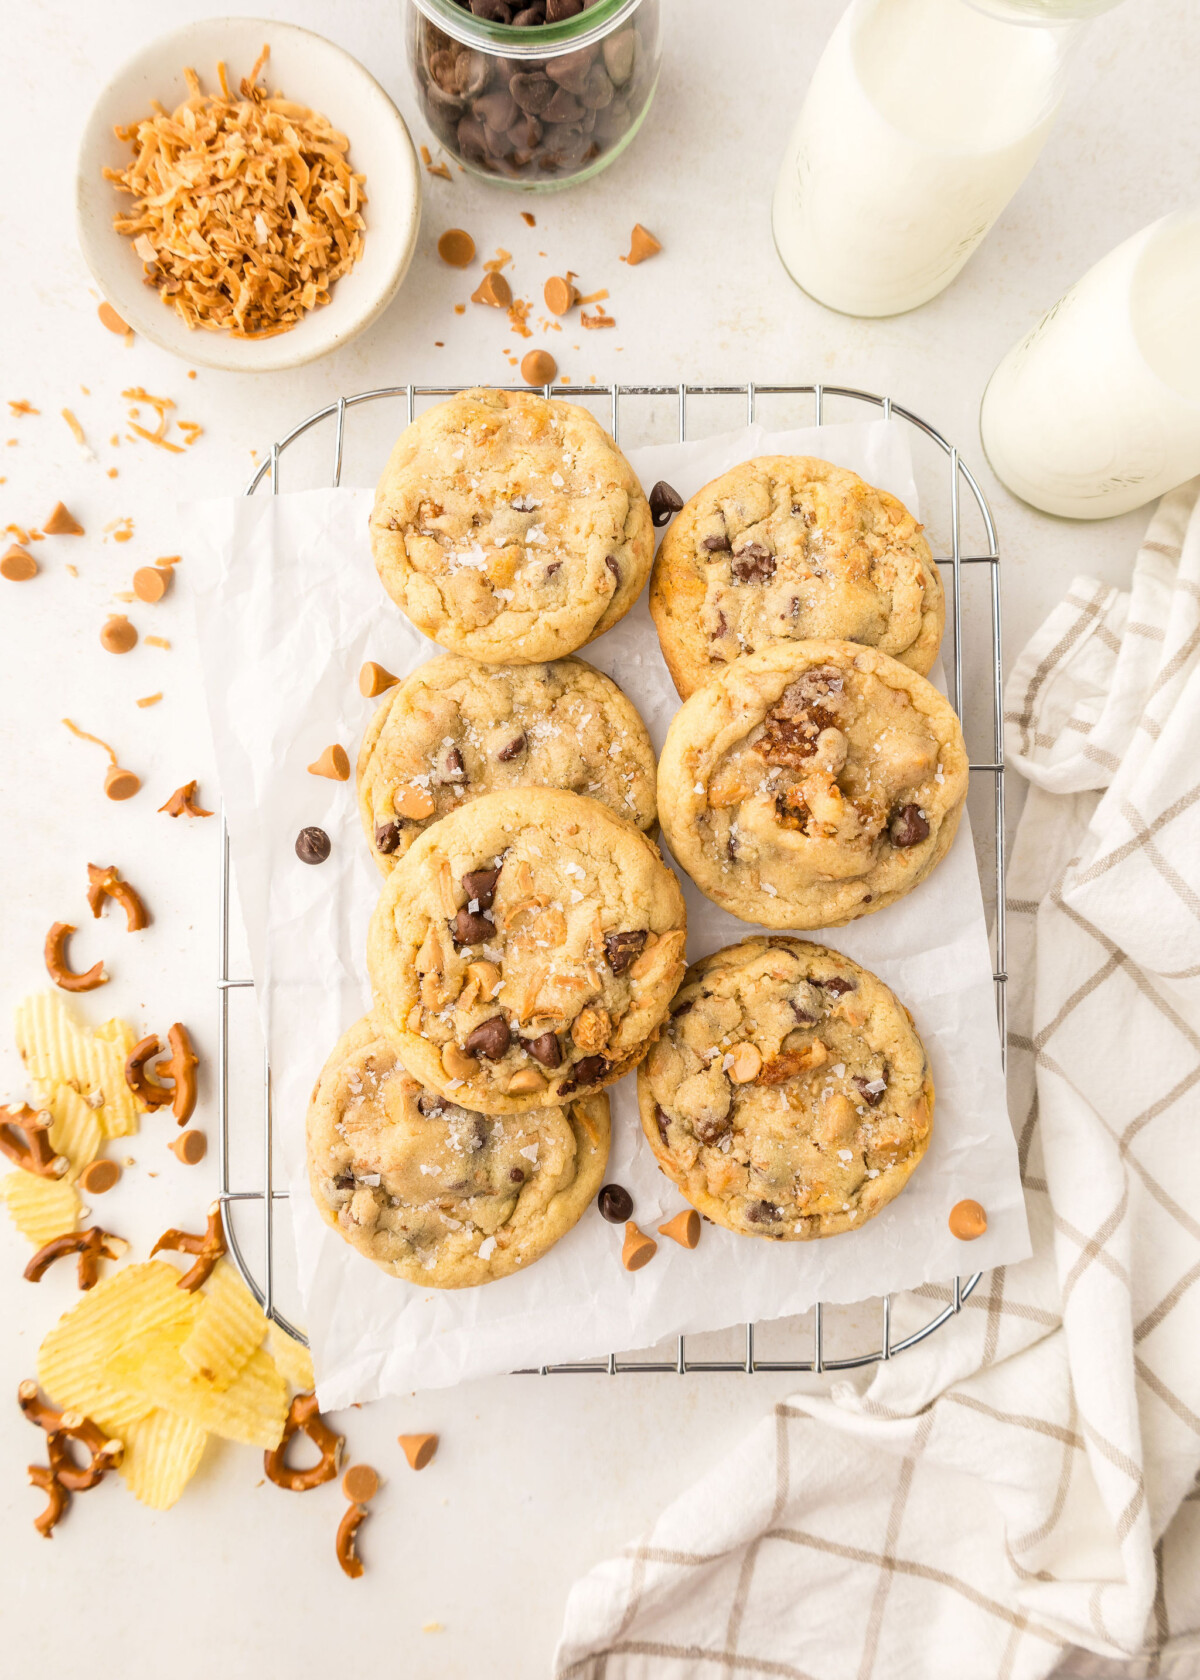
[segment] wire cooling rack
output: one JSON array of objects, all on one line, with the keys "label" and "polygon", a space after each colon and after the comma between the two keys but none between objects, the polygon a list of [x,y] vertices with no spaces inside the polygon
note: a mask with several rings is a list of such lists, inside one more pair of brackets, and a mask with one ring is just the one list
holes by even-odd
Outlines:
[{"label": "wire cooling rack", "polygon": [[[864,417],[894,419],[909,425],[931,468],[917,461],[923,520],[946,586],[949,635],[943,644],[952,698],[970,744],[974,732],[987,743],[984,758],[971,761],[971,804],[983,821],[976,846],[984,855],[984,886],[994,900],[993,973],[1002,1058],[1006,1042],[1005,834],[999,553],[994,522],[984,494],[957,450],[937,429],[889,397],[837,386],[751,384],[740,386],[545,386],[543,394],[566,397],[592,409],[618,442],[637,425],[640,442],[683,441],[748,422],[793,426]],[[251,991],[254,981],[230,972],[232,878],[228,830],[222,817],[219,936],[218,1098],[220,1198],[231,1257],[268,1316],[302,1341],[306,1339],[280,1308],[277,1296],[277,1212],[289,1192],[276,1188],[270,1070],[264,1061],[258,1095],[248,1097],[261,1129],[259,1173],[234,1172],[231,1119],[230,994]],[[672,1357],[624,1355],[540,1367],[541,1374],[653,1372],[833,1372],[882,1362],[929,1337],[959,1312],[983,1274],[955,1278],[942,1309],[904,1336],[894,1336],[892,1296],[879,1298],[877,1344],[834,1356],[829,1353],[832,1314],[853,1315],[860,1309],[819,1304],[795,1324],[802,1341],[793,1357],[760,1358],[753,1322],[739,1328],[737,1357],[711,1358],[689,1355],[687,1344],[698,1337],[678,1335]],[[308,416],[273,445],[244,492],[279,494],[284,452],[296,450],[295,481],[289,464],[289,490],[342,482],[352,417],[370,415],[387,444],[427,403],[454,395],[462,386],[401,385],[341,397]],[[257,1263],[248,1256],[245,1213],[258,1212]],[[244,1143],[241,1100],[248,1093],[240,1088],[237,1143]],[[983,581],[968,603],[968,578]]]}]

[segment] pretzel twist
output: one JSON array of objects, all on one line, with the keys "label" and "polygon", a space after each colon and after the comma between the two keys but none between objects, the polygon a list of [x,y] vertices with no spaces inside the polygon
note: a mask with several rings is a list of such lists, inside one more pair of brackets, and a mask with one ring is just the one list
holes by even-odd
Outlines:
[{"label": "pretzel twist", "polygon": [[[264,1454],[264,1470],[267,1477],[276,1484],[291,1491],[308,1491],[337,1476],[344,1439],[326,1425],[320,1416],[315,1393],[297,1394],[292,1400],[279,1444]],[[287,1447],[297,1432],[304,1432],[322,1454],[316,1465],[303,1469],[295,1469],[285,1462]]]},{"label": "pretzel twist", "polygon": [[205,1232],[201,1235],[184,1232],[174,1228],[168,1229],[156,1242],[150,1252],[151,1257],[161,1251],[172,1251],[196,1256],[193,1266],[179,1278],[178,1286],[189,1292],[195,1291],[208,1279],[219,1260],[227,1251],[219,1202],[214,1202],[209,1210]]},{"label": "pretzel twist", "polygon": [[46,1111],[36,1111],[24,1103],[19,1107],[0,1107],[0,1151],[23,1169],[41,1177],[60,1178],[70,1169],[69,1158],[55,1153],[48,1136],[53,1117]]}]

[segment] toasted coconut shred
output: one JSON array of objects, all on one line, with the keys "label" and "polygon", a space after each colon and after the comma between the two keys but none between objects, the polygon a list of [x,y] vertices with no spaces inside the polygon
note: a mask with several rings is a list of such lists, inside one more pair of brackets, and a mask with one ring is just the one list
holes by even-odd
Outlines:
[{"label": "toasted coconut shred", "polygon": [[249,76],[240,80],[240,99],[229,91],[225,63],[218,63],[221,96],[205,95],[194,69],[184,70],[191,96],[172,113],[153,100],[151,115],[130,126],[117,126],[117,138],[134,143],[135,155],[127,170],[104,169],[103,174],[135,200],[130,214],[114,217],[115,230],[130,237],[145,266],[145,279],[191,328],[228,331],[233,337],[266,338],[292,329],[307,312],[330,302],[331,287],[361,257],[364,231],[365,177],[352,171],[348,161],[349,141],[320,114],[257,85],[270,50],[265,46]]}]

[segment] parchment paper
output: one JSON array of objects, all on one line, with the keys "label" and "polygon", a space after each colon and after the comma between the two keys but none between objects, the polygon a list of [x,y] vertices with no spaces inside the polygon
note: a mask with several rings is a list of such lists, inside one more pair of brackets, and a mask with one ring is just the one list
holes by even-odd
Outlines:
[{"label": "parchment paper", "polygon": [[[353,787],[310,776],[305,766],[336,740],[354,757],[373,703],[359,697],[356,674],[368,657],[403,675],[441,651],[412,628],[379,586],[367,543],[370,490],[338,489],[207,502],[191,508],[195,559],[189,558],[207,693],[238,885],[273,1076],[275,1122],[289,1184],[301,1287],[323,1406],[331,1407],[503,1371],[650,1345],[663,1336],[800,1313],[817,1301],[851,1302],[1023,1258],[1030,1246],[999,1057],[986,929],[968,822],[934,875],[898,905],[823,937],[881,976],[911,1009],[930,1055],[937,1094],[934,1133],[926,1158],[896,1202],[859,1231],[815,1242],[777,1243],[741,1237],[708,1224],[695,1252],[663,1240],[652,1263],[630,1275],[618,1263],[622,1232],[590,1209],[573,1230],[526,1272],[475,1289],[440,1291],[411,1285],[378,1271],[323,1223],[310,1198],[304,1162],[304,1117],[311,1087],[336,1038],[369,1007],[365,931],[382,883],[359,825]],[[908,441],[899,423],[880,421],[771,434],[755,426],[699,442],[631,450],[628,458],[647,489],[662,477],[686,497],[733,464],[763,453],[812,453],[854,469],[919,512]],[[624,621],[581,654],[616,679],[640,710],[658,750],[679,702],[665,669],[644,598]],[[612,1088],[613,1140],[607,1176],[631,1190],[639,1223],[648,1231],[685,1204],[655,1165],[637,1121],[634,1075]],[[692,958],[756,931],[711,905],[684,877]],[[946,1214],[967,1195],[987,1207],[989,1231],[969,1246],[950,1236]],[[320,867],[305,866],[293,853],[298,829],[314,822],[331,834],[333,855]]]}]

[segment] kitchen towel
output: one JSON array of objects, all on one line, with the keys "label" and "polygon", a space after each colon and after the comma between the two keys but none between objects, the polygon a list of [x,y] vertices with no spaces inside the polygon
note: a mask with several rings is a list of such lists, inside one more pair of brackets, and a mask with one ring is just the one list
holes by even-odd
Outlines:
[{"label": "kitchen towel", "polygon": [[1005,691],[1008,754],[1031,784],[1009,871],[1010,1100],[1034,1242],[1032,1259],[987,1273],[955,1321],[869,1378],[793,1396],[619,1557],[600,1565],[572,1589],[556,1666],[561,1680],[659,1680],[766,1675],[792,1680],[1029,1680],[1052,1673],[1067,1646],[1134,1662],[1121,1673],[1178,1677],[1200,1674],[1200,687],[1200,479],[1163,499],[1138,554],[1130,593],[1079,578],[1019,658]]}]

